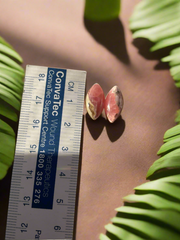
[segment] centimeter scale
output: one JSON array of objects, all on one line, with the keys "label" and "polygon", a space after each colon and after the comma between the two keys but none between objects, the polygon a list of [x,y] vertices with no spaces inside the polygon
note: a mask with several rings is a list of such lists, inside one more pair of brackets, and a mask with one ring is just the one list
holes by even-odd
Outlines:
[{"label": "centimeter scale", "polygon": [[79,160],[81,137],[82,120],[86,77],[86,72],[82,71],[65,69],[51,68],[39,66],[27,65],[26,69],[25,80],[18,132],[11,184],[7,223],[5,240],[14,239],[19,240],[46,239],[73,240],[74,221]]}]

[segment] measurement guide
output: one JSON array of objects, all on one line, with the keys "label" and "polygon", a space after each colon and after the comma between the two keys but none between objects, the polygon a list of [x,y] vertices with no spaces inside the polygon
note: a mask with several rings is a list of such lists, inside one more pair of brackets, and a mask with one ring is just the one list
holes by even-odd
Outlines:
[{"label": "measurement guide", "polygon": [[27,65],[26,70],[24,87],[16,147],[11,184],[5,240],[14,239],[19,240],[46,239],[73,240],[74,221],[76,197],[81,136],[82,121],[86,75],[85,71],[74,70],[43,67],[39,66]]}]

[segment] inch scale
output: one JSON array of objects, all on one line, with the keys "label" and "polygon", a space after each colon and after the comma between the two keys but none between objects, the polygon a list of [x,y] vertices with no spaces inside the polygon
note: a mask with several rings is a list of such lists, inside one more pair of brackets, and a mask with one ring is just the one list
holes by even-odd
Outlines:
[{"label": "inch scale", "polygon": [[85,85],[87,72],[83,71],[43,67],[39,66],[27,65],[26,69],[25,80],[21,109],[14,162],[11,185],[5,240],[14,239],[18,240],[47,239],[72,240],[73,238],[76,196],[80,148]]}]

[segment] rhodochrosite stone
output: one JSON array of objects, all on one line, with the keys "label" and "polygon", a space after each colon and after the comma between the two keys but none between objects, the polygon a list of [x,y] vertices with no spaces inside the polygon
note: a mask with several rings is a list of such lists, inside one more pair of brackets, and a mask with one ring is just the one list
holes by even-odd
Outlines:
[{"label": "rhodochrosite stone", "polygon": [[96,120],[101,114],[104,107],[105,99],[104,93],[101,87],[98,83],[95,83],[89,90],[86,96],[86,108],[88,113],[93,120]]},{"label": "rhodochrosite stone", "polygon": [[108,93],[105,100],[105,104],[104,106],[105,110],[105,114],[108,120],[112,123],[120,116],[123,106],[123,98],[122,94],[120,90],[117,86],[114,86]]}]

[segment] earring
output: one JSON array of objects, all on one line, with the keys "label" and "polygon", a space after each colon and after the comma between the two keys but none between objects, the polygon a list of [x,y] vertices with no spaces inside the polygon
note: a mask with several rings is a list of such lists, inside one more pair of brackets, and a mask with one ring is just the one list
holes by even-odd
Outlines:
[{"label": "earring", "polygon": [[86,108],[89,115],[93,120],[96,120],[101,114],[111,123],[113,123],[121,114],[123,107],[124,102],[122,93],[121,93],[120,89],[116,86],[113,87],[108,93],[105,99],[104,93],[101,87],[98,83],[95,83],[89,90],[86,96]]}]

